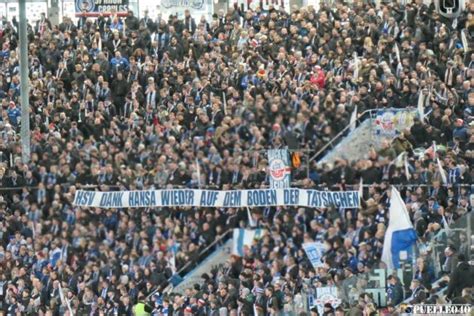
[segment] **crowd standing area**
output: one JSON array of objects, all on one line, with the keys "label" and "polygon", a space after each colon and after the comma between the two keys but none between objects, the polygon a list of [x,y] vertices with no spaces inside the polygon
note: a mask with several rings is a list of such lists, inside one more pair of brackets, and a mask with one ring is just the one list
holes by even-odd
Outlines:
[{"label": "crowd standing area", "polygon": [[[278,9],[241,11],[237,6],[214,15],[213,20],[171,17],[118,17],[80,18],[76,24],[66,17],[56,26],[44,17],[29,26],[29,61],[31,120],[31,163],[21,162],[19,59],[17,21],[0,21],[0,186],[0,315],[92,315],[132,315],[139,305],[155,315],[285,315],[285,308],[309,287],[338,286],[351,276],[384,266],[380,259],[388,215],[390,184],[401,184],[400,189],[421,242],[472,210],[470,204],[474,151],[474,54],[472,47],[474,3],[470,2],[455,22],[437,15],[433,6],[418,0],[409,4],[383,3],[377,8],[368,3],[322,5],[318,13],[309,7],[298,8],[290,14]],[[72,206],[75,189],[90,186],[98,190],[128,190],[169,187],[231,189],[268,187],[266,149],[287,147],[290,134],[302,150],[318,150],[347,125],[355,106],[357,110],[416,107],[420,92],[430,96],[425,109],[427,116],[359,161],[338,160],[332,165],[311,164],[309,178],[305,170],[294,169],[292,177],[303,188],[343,188],[363,182],[372,186],[364,191],[363,208],[350,210],[273,207],[252,210],[258,226],[266,231],[265,237],[255,242],[243,258],[232,256],[227,263],[204,276],[206,281],[185,291],[184,295],[162,295],[168,279],[187,263],[200,261],[199,252],[230,229],[248,226],[247,212],[237,209],[176,208],[146,209],[117,209],[81,208]],[[472,304],[469,288],[473,281],[465,235],[434,263],[429,256],[419,256],[411,293],[403,293],[398,278],[390,277],[389,314],[395,314],[397,304],[407,297],[413,303],[429,301],[432,282],[439,278],[432,266],[441,262],[448,287],[447,298]],[[368,294],[352,302],[345,302],[336,310],[326,305],[323,315],[376,315],[377,308]],[[313,239],[325,242],[324,266],[314,271],[300,245]],[[392,161],[402,152],[407,152],[410,176]],[[444,185],[436,157],[448,178]],[[461,30],[465,28],[468,42],[462,40]],[[318,315],[314,309],[300,315]],[[414,149],[422,148],[422,155],[416,155]]]}]

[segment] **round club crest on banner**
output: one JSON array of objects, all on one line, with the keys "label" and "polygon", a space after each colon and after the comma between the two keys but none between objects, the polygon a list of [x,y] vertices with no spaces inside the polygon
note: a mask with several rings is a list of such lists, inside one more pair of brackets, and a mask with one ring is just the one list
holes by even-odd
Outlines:
[{"label": "round club crest on banner", "polygon": [[76,0],[76,12],[84,12],[82,11],[90,12],[94,11],[95,7],[95,3],[94,0]]},{"label": "round club crest on banner", "polygon": [[279,181],[283,180],[286,174],[291,173],[291,168],[287,167],[283,160],[279,158],[274,158],[276,159],[271,160],[269,165],[270,173],[273,179],[277,181]]}]

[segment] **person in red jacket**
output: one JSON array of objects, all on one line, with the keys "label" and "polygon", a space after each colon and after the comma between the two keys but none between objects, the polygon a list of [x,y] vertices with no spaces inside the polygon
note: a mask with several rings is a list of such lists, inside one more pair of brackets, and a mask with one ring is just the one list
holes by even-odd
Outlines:
[{"label": "person in red jacket", "polygon": [[325,74],[323,70],[322,70],[320,66],[316,66],[315,65],[314,70],[310,78],[310,82],[315,85],[319,88],[321,89],[325,87]]}]

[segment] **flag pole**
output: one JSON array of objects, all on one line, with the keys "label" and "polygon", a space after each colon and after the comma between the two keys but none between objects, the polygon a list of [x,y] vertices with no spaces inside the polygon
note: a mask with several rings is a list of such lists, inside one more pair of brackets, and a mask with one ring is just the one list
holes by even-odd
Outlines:
[{"label": "flag pole", "polygon": [[20,83],[21,115],[21,131],[22,163],[29,163],[31,158],[30,145],[30,138],[31,134],[29,116],[30,116],[29,95],[28,56],[27,22],[26,13],[26,0],[19,0],[19,37],[20,59]]}]

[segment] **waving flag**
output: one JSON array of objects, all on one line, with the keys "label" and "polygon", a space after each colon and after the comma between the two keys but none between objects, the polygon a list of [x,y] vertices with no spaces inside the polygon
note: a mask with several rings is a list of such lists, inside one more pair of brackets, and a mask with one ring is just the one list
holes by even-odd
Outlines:
[{"label": "waving flag", "polygon": [[355,105],[354,109],[351,115],[350,122],[350,131],[351,131],[355,130],[357,121],[357,114],[358,108],[357,110],[357,105]]},{"label": "waving flag", "polygon": [[385,234],[382,256],[382,261],[386,264],[388,269],[395,269],[399,268],[400,258],[400,252],[405,251],[410,254],[414,245],[415,245],[417,238],[416,233],[411,222],[406,206],[402,199],[398,190],[392,186],[389,213],[389,224]]},{"label": "waving flag", "polygon": [[250,210],[248,207],[246,207],[247,211],[248,218],[250,227],[254,228],[255,226],[256,228],[257,224],[253,218]]},{"label": "waving flag", "polygon": [[262,236],[262,229],[233,229],[233,243],[232,254],[240,256],[244,256],[244,247],[250,247],[255,239],[260,239]]},{"label": "waving flag", "polygon": [[406,154],[405,153],[404,158],[405,175],[408,181],[411,177],[409,168],[408,159],[408,155]]},{"label": "waving flag", "polygon": [[438,169],[442,180],[443,182],[443,184],[448,184],[448,180],[446,174],[446,173],[438,157],[436,157]]},{"label": "waving flag", "polygon": [[461,39],[464,51],[466,54],[469,50],[469,43],[467,39],[466,33],[467,29],[463,29],[460,33],[461,35]]},{"label": "waving flag", "polygon": [[421,122],[424,122],[425,116],[425,112],[424,107],[425,97],[422,89],[419,93],[417,105],[417,109]]}]

